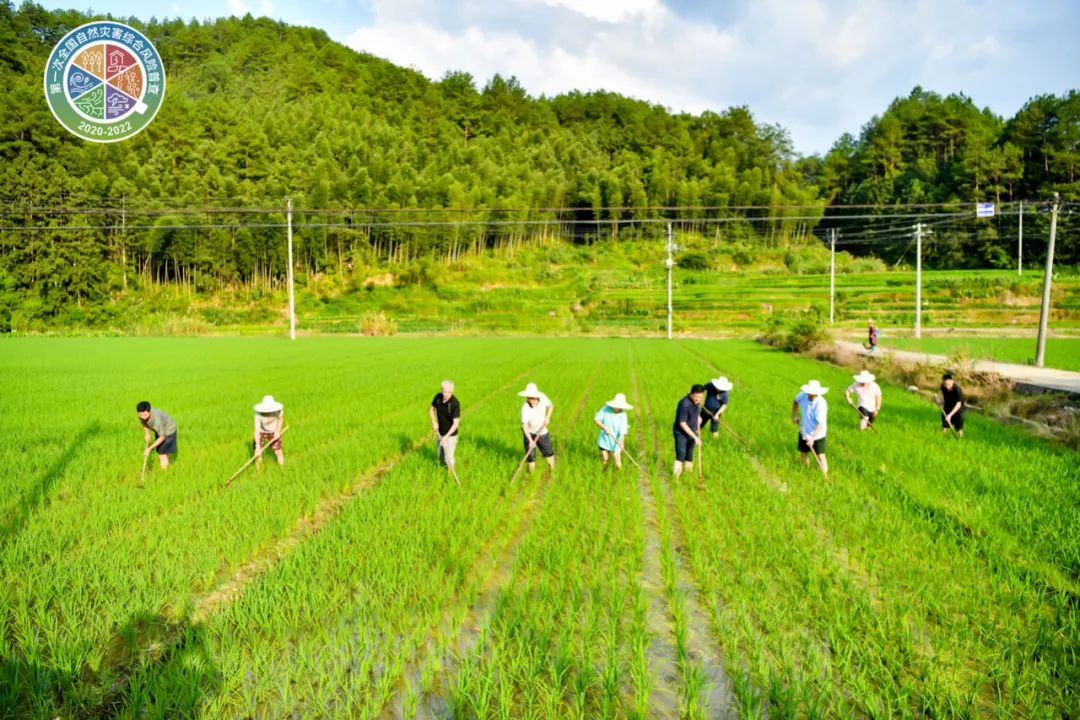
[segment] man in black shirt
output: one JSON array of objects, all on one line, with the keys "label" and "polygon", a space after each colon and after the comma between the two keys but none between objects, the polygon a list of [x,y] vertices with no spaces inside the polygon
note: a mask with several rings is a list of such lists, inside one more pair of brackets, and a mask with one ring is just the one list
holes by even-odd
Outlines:
[{"label": "man in black shirt", "polygon": [[679,401],[673,428],[676,455],[673,472],[675,478],[679,477],[683,469],[692,470],[694,457],[694,448],[701,443],[700,431],[701,415],[700,409],[705,391],[704,386],[695,383],[690,390],[689,394]]},{"label": "man in black shirt", "polygon": [[944,373],[941,386],[942,398],[941,421],[943,432],[947,433],[951,429],[955,431],[958,437],[962,437],[964,424],[963,406],[964,396],[961,389],[955,382],[951,373]]},{"label": "man in black shirt", "polygon": [[439,436],[437,452],[440,461],[447,466],[451,474],[456,478],[455,465],[455,454],[461,410],[459,401],[454,394],[454,383],[448,379],[441,383],[441,392],[435,395],[429,408],[429,413],[433,428]]}]

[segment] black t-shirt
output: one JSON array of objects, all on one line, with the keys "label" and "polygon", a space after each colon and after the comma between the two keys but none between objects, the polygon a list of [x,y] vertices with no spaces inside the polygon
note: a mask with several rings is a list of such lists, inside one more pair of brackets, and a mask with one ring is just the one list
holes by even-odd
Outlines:
[{"label": "black t-shirt", "polygon": [[674,431],[686,435],[685,431],[680,427],[680,423],[684,422],[695,434],[699,426],[700,409],[693,402],[689,396],[685,396],[679,402],[673,427]]},{"label": "black t-shirt", "polygon": [[715,387],[711,381],[705,385],[705,390],[706,396],[704,405],[708,408],[714,411],[729,403],[729,396],[728,391],[722,391]]},{"label": "black t-shirt", "polygon": [[959,386],[954,382],[952,390],[947,390],[944,384],[940,385],[943,398],[943,408],[946,414],[951,413],[956,405],[960,402],[961,406],[958,412],[963,412],[963,404],[964,396]]},{"label": "black t-shirt", "polygon": [[[448,401],[444,403],[442,393],[437,393],[433,399],[431,407],[435,408],[439,435],[446,435],[453,423],[453,419],[460,418],[460,404],[456,396],[452,395]],[[457,435],[458,431],[455,429],[452,435]]]}]

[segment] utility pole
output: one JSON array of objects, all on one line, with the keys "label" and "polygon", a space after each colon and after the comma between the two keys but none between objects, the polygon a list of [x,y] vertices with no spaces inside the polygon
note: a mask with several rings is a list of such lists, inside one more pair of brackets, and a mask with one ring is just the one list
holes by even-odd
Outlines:
[{"label": "utility pole", "polygon": [[126,193],[122,195],[121,233],[122,257],[122,261],[123,289],[126,290],[128,285],[126,251]]},{"label": "utility pole", "polygon": [[672,254],[674,247],[673,242],[672,227],[670,221],[667,224],[667,258],[665,263],[667,271],[667,339],[672,339],[672,273],[675,262],[673,259]]},{"label": "utility pole", "polygon": [[830,230],[830,292],[829,321],[830,325],[834,324],[835,285],[835,250],[837,230],[834,228]]},{"label": "utility pole", "polygon": [[916,245],[916,300],[915,317],[914,338],[921,338],[921,282],[922,262],[921,258],[922,236],[922,223],[917,223],[915,227]]},{"label": "utility pole", "polygon": [[292,217],[292,207],[291,198],[287,198],[287,228],[288,262],[287,274],[288,284],[288,295],[290,326],[290,339],[295,340],[296,336],[295,300],[294,295],[293,248]]},{"label": "utility pole", "polygon": [[1059,210],[1059,192],[1054,192],[1051,208],[1051,219],[1043,285],[1043,290],[1039,324],[1035,365],[1040,368],[1044,366],[1046,335],[1050,305],[1057,218]]},{"label": "utility pole", "polygon": [[1020,201],[1019,208],[1018,252],[1018,276],[1022,276],[1022,263],[1023,235],[1023,201]]}]

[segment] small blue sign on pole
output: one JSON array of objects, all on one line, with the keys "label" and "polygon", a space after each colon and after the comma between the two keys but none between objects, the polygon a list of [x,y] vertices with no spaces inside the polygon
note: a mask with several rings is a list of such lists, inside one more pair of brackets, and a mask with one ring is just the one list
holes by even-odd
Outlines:
[{"label": "small blue sign on pole", "polygon": [[976,204],[976,218],[985,218],[994,217],[995,213],[995,208],[994,203],[986,202]]}]

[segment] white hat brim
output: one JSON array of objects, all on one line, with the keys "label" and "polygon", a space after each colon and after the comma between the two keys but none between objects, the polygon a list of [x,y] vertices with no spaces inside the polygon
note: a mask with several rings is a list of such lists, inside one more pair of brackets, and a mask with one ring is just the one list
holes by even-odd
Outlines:
[{"label": "white hat brim", "polygon": [[627,403],[619,403],[613,400],[604,404],[607,406],[616,409],[629,410],[633,409],[633,406]]},{"label": "white hat brim", "polygon": [[542,395],[538,391],[534,392],[525,390],[527,391],[518,391],[517,395],[524,398],[535,398],[539,399]]},{"label": "white hat brim", "polygon": [[815,388],[809,385],[805,385],[801,387],[801,391],[808,394],[819,395],[823,395],[827,393],[829,389],[825,387],[818,386],[820,387]]},{"label": "white hat brim", "polygon": [[269,413],[281,411],[283,408],[283,404],[277,402],[269,404],[260,403],[254,406],[255,412],[262,413]]}]

